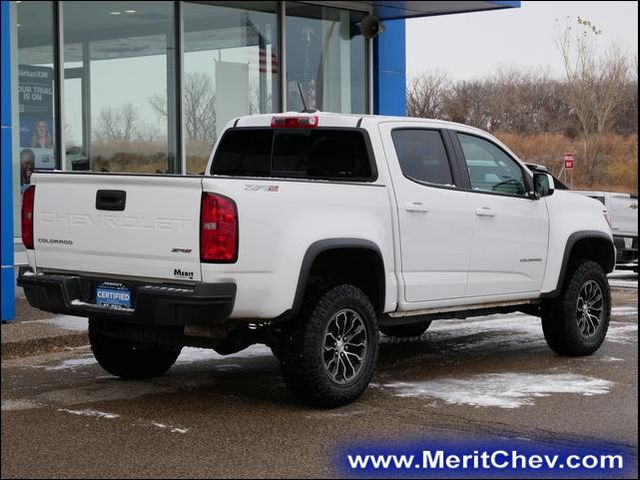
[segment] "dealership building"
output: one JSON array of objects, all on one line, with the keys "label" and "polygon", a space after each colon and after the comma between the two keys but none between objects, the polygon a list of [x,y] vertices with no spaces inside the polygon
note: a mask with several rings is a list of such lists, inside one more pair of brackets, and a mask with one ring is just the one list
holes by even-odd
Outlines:
[{"label": "dealership building", "polygon": [[[33,169],[48,170],[198,175],[203,172],[213,143],[226,122],[240,115],[302,110],[302,99],[322,111],[348,113],[405,115],[406,68],[405,51],[405,19],[410,18],[519,7],[520,1],[72,1],[1,1],[2,130],[1,167],[2,322],[15,318],[16,270],[27,261],[21,241],[21,194],[28,187]],[[374,36],[379,21],[385,29]]]}]

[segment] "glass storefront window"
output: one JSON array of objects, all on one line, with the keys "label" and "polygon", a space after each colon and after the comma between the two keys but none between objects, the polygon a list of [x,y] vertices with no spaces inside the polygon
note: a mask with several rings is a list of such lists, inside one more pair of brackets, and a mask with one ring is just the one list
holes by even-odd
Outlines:
[{"label": "glass storefront window", "polygon": [[[63,24],[63,122],[55,118],[54,100],[57,90],[54,63],[54,1],[10,2],[16,21],[17,64],[14,75],[19,90],[19,149],[15,152],[16,184],[26,185],[32,167],[103,172],[182,173],[179,145],[184,144],[186,173],[195,174],[204,172],[211,149],[224,125],[236,116],[282,111],[281,88],[287,93],[287,110],[302,110],[299,83],[309,106],[323,110],[347,113],[367,113],[367,45],[358,28],[365,13],[296,2],[284,2],[286,46],[279,45],[278,1],[241,1],[183,2],[183,61],[182,92],[176,90],[178,76],[176,42],[176,2],[159,1],[68,1],[60,4]],[[55,128],[64,131],[64,166],[56,156]],[[281,79],[282,66],[281,48],[286,48],[286,79]],[[177,104],[182,101],[182,131],[178,127]]]},{"label": "glass storefront window", "polygon": [[184,18],[184,138],[187,161],[187,173],[200,173],[204,171],[218,133],[228,121],[237,116],[279,111],[279,80],[280,62],[278,55],[276,1],[253,1],[245,2],[221,1],[210,4],[185,2],[183,6]]},{"label": "glass storefront window", "polygon": [[179,170],[179,158],[176,154],[177,134],[175,110],[175,43],[174,2],[160,1],[74,1],[63,3],[64,41],[64,98],[66,170],[91,170],[96,171],[161,173]]},{"label": "glass storefront window", "polygon": [[305,96],[307,105],[323,111],[346,113],[366,113],[367,84],[366,65],[366,42],[360,32],[359,25],[365,13],[294,2],[286,2],[286,72],[287,110],[301,111],[303,108],[298,87],[299,83]]},{"label": "glass storefront window", "polygon": [[18,84],[12,101],[16,107],[17,117],[13,119],[14,131],[13,165],[14,177],[14,236],[20,236],[20,222],[21,194],[29,185],[31,174],[34,169],[55,169],[56,162],[54,96],[57,91],[54,72],[53,21],[53,6],[51,1],[33,1],[31,2],[11,2],[12,16],[15,20],[15,30],[12,42],[15,61],[12,61],[12,74],[14,85]]}]

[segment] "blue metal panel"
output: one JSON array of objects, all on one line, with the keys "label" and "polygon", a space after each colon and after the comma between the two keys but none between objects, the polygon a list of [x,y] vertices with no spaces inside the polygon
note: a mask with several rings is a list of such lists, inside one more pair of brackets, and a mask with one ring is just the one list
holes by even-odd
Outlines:
[{"label": "blue metal panel", "polygon": [[2,0],[1,5],[1,26],[0,30],[1,40],[1,82],[2,86],[1,91],[1,126],[11,126],[10,85],[10,68],[9,64],[10,46],[10,39],[11,31],[9,21],[9,1]]},{"label": "blue metal panel", "polygon": [[1,279],[0,283],[1,305],[1,321],[13,320],[15,316],[15,284],[13,238],[13,206],[11,126],[10,39],[11,28],[8,1],[2,0],[1,5],[1,22],[0,26],[1,38],[0,66],[1,72],[1,135],[0,166],[1,172],[0,179],[1,267]]},{"label": "blue metal panel", "polygon": [[488,3],[493,3],[501,6],[515,8],[520,8],[521,6],[521,1],[492,1]]},{"label": "blue metal panel", "polygon": [[406,59],[405,36],[405,21],[401,19],[384,22],[386,30],[374,40],[374,114],[406,116]]},{"label": "blue metal panel", "polygon": [[373,13],[383,20],[414,18],[431,16],[457,14],[461,13],[494,10],[509,8],[519,8],[522,2],[516,1],[479,1],[475,0],[467,1],[430,1],[408,0],[374,0],[371,4],[373,7]]}]

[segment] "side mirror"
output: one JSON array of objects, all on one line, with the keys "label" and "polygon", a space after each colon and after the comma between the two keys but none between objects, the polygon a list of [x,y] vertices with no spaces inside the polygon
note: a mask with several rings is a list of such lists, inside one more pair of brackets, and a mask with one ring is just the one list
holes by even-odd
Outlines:
[{"label": "side mirror", "polygon": [[534,186],[534,198],[539,198],[552,195],[555,189],[553,177],[549,173],[536,172],[533,174]]}]

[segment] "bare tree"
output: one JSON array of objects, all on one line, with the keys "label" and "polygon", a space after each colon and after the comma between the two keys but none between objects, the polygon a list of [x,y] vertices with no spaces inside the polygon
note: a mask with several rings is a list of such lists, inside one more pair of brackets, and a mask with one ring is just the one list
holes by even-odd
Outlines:
[{"label": "bare tree", "polygon": [[127,103],[119,107],[111,107],[103,108],[99,113],[94,134],[96,138],[103,139],[123,141],[130,141],[136,136],[136,124],[140,118],[136,107],[132,103]]},{"label": "bare tree", "polygon": [[598,163],[601,152],[602,135],[612,123],[616,112],[626,99],[626,85],[629,80],[629,67],[627,59],[619,47],[613,45],[599,55],[593,40],[603,34],[591,21],[577,17],[577,26],[567,23],[556,39],[556,43],[562,58],[565,75],[565,94],[572,113],[578,121],[583,145],[584,162],[589,183],[594,184],[599,172]]},{"label": "bare tree", "polygon": [[444,115],[445,103],[445,98],[450,88],[450,83],[445,73],[438,70],[430,72],[425,72],[413,79],[406,92],[407,110],[408,115],[412,117],[433,118],[440,118]]},{"label": "bare tree", "polygon": [[[205,73],[195,72],[185,74],[184,90],[184,118],[186,135],[188,139],[198,139],[207,140],[211,142],[215,140],[216,130],[215,97],[213,82],[210,76]],[[167,118],[168,114],[166,96],[154,95],[148,99],[151,106],[160,117]]]}]

